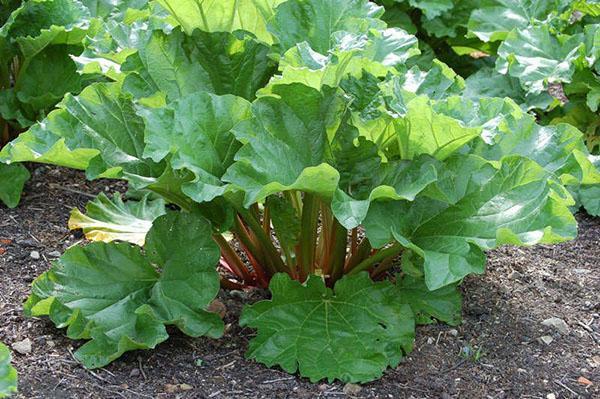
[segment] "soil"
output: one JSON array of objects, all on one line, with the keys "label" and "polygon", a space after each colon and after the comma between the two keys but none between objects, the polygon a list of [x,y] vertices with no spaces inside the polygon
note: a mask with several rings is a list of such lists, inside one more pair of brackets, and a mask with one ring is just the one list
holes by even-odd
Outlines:
[{"label": "soil", "polygon": [[[87,182],[81,173],[39,165],[27,187],[21,206],[13,210],[0,207],[0,340],[10,345],[28,338],[32,343],[32,351],[24,355],[14,353],[14,363],[20,374],[19,398],[321,398],[351,396],[369,398],[550,398],[600,398],[600,219],[578,214],[580,233],[577,240],[562,245],[527,248],[504,248],[489,253],[489,268],[485,275],[469,277],[464,284],[464,323],[458,328],[441,325],[418,327],[415,351],[397,368],[388,370],[381,380],[358,387],[335,383],[312,384],[308,381],[245,359],[244,352],[254,332],[237,326],[237,320],[243,303],[258,300],[262,293],[221,293],[221,300],[226,306],[227,332],[221,340],[193,339],[173,330],[169,340],[151,351],[130,352],[104,369],[87,371],[73,359],[72,351],[82,343],[70,341],[47,318],[27,319],[22,314],[22,302],[27,296],[33,279],[48,268],[53,254],[81,241],[81,235],[67,231],[68,214],[73,207],[82,207],[91,195],[103,191],[123,190],[123,186],[104,181]],[[543,325],[542,321],[551,317],[562,318],[570,326],[567,334],[560,334],[556,328]],[[31,251],[39,251],[40,259],[31,258]],[[540,341],[543,335],[553,340],[547,344]]]}]

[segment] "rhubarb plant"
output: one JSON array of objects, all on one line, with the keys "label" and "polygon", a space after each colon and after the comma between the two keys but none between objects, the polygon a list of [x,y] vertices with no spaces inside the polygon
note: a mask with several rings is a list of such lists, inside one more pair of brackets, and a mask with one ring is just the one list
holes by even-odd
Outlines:
[{"label": "rhubarb plant", "polygon": [[125,179],[140,198],[99,197],[88,205],[86,212],[73,211],[71,228],[82,228],[89,239],[103,241],[69,249],[34,285],[25,310],[31,316],[47,315],[72,338],[88,340],[75,355],[88,367],[102,367],[128,350],[150,348],[167,338],[165,325],[175,325],[187,335],[217,337],[223,332],[219,316],[207,311],[220,286],[225,289],[269,288],[273,297],[245,307],[239,323],[257,330],[247,349],[249,358],[316,380],[366,382],[380,377],[387,367],[396,367],[412,347],[416,325],[435,322],[460,323],[460,284],[467,275],[484,273],[487,251],[502,245],[554,244],[576,237],[576,222],[569,208],[576,203],[568,189],[600,183],[581,132],[567,124],[542,126],[512,99],[471,95],[464,80],[445,64],[435,59],[427,69],[414,60],[420,53],[418,40],[405,30],[386,26],[383,8],[366,0],[208,1],[160,0],[144,12],[129,9],[127,22],[110,27],[125,36],[100,34],[79,59],[81,73],[100,73],[105,79],[64,97],[56,109],[0,152],[1,162],[41,162],[85,170],[87,177]]}]

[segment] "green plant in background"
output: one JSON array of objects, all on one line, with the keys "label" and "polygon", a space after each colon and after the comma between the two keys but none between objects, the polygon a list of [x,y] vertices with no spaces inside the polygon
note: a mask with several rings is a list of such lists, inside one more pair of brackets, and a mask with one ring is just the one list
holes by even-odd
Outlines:
[{"label": "green plant in background", "polygon": [[82,74],[103,77],[75,95],[68,93],[55,110],[1,150],[0,162],[41,162],[85,170],[88,178],[124,178],[135,193],[145,193],[141,200],[100,197],[88,205],[86,214],[74,210],[71,227],[82,227],[89,238],[106,242],[72,248],[33,284],[33,292],[24,308],[30,316],[48,316],[72,338],[88,340],[75,354],[88,367],[102,367],[128,350],[152,348],[167,338],[165,325],[174,325],[188,335],[219,337],[223,323],[206,309],[221,288],[269,287],[273,298],[246,307],[239,322],[258,331],[249,344],[248,357],[310,378],[362,382],[378,379],[387,367],[395,367],[412,348],[415,325],[434,322],[460,323],[459,283],[469,274],[485,272],[485,251],[503,245],[551,244],[575,238],[577,225],[568,207],[576,204],[569,192],[600,183],[581,132],[567,123],[542,126],[513,99],[474,95],[466,82],[443,62],[433,59],[425,69],[417,38],[401,28],[388,28],[383,8],[365,0],[254,0],[222,1],[162,0],[132,7],[87,38],[85,51],[75,59]]},{"label": "green plant in background", "polygon": [[0,341],[0,398],[4,398],[9,396],[17,391],[17,373],[15,369],[11,366],[11,357],[9,349],[2,343]]},{"label": "green plant in background", "polygon": [[[519,0],[453,1],[423,1],[383,0],[389,22],[394,26],[413,29],[426,44],[425,46],[466,78],[467,95],[471,97],[490,96],[511,97],[525,109],[534,111],[543,125],[569,123],[584,132],[587,147],[592,154],[600,155],[600,117],[598,113],[600,94],[600,79],[598,65],[598,28],[600,21],[600,3],[594,0],[564,0],[542,1]],[[600,187],[589,185],[572,191],[576,198],[591,215],[600,215],[599,199]]]}]

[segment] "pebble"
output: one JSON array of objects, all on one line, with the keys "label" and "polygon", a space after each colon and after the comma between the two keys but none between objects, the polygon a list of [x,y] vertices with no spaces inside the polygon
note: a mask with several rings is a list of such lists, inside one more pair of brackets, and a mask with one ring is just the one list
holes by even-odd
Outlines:
[{"label": "pebble", "polygon": [[431,337],[428,337],[427,340],[427,344],[431,345],[435,343],[435,339]]},{"label": "pebble", "polygon": [[48,252],[48,256],[55,258],[59,258],[61,255],[62,254],[58,251],[53,251],[49,253]]},{"label": "pebble", "polygon": [[347,383],[343,388],[343,392],[347,395],[351,396],[355,396],[359,394],[363,388],[359,385],[351,383]]},{"label": "pebble", "polygon": [[542,325],[552,327],[559,331],[560,333],[564,335],[568,334],[569,330],[569,328],[566,322],[562,319],[555,317],[553,317],[542,321]]},{"label": "pebble", "polygon": [[51,348],[55,346],[55,342],[51,340],[48,340],[46,343],[47,346]]},{"label": "pebble", "polygon": [[551,336],[547,335],[543,336],[541,336],[538,340],[542,343],[549,345],[553,342],[553,338]]},{"label": "pebble", "polygon": [[507,277],[512,280],[519,279],[517,278],[521,277],[521,273],[515,270],[513,270]]},{"label": "pebble", "polygon": [[39,260],[41,257],[39,252],[37,251],[31,251],[30,253],[30,257],[35,260]]},{"label": "pebble", "polygon": [[457,337],[458,335],[458,331],[455,329],[451,329],[447,332],[454,337]]},{"label": "pebble", "polygon": [[140,375],[141,373],[139,369],[137,368],[133,368],[135,369],[132,369],[129,375],[131,377],[136,377]]},{"label": "pebble", "polygon": [[15,342],[12,345],[13,350],[21,354],[29,354],[32,350],[32,344],[31,339],[27,338],[23,340]]},{"label": "pebble", "polygon": [[189,391],[193,389],[193,386],[189,385],[190,384],[182,383],[184,384],[180,384],[179,387],[182,391]]},{"label": "pebble", "polygon": [[556,395],[553,393],[551,393],[547,395],[546,398],[547,399],[556,399]]}]

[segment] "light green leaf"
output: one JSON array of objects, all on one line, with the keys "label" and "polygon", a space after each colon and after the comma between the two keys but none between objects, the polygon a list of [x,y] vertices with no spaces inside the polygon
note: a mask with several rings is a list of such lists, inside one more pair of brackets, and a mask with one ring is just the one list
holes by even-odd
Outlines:
[{"label": "light green leaf", "polygon": [[0,163],[0,201],[10,208],[14,208],[18,205],[25,182],[30,178],[30,174],[26,168],[22,165],[18,164],[7,165]]},{"label": "light green leaf", "polygon": [[140,111],[146,122],[146,146],[143,154],[158,163],[170,154],[169,164],[176,170],[187,169],[196,175],[195,180],[182,184],[182,191],[197,202],[209,201],[223,194],[226,188],[220,180],[226,170],[233,162],[234,156],[241,145],[231,131],[242,121],[251,118],[250,103],[242,98],[230,95],[218,96],[205,92],[198,92],[182,98],[160,109],[144,109]]},{"label": "light green leaf", "polygon": [[94,32],[98,25],[98,21],[93,19],[87,7],[77,0],[54,0],[50,1],[40,0],[32,0],[23,3],[21,7],[12,14],[5,26],[0,29],[0,35],[18,43],[20,49],[27,62],[33,57],[48,46],[55,44],[80,44],[89,32]]},{"label": "light green leaf", "polygon": [[554,35],[547,25],[534,25],[521,30],[517,29],[511,32],[502,43],[498,49],[498,58],[496,62],[496,69],[501,73],[518,78],[522,85],[528,93],[538,94],[547,89],[549,83],[562,82],[570,82],[575,70],[575,61],[584,57],[584,45],[582,35]]},{"label": "light green leaf", "polygon": [[267,30],[267,21],[273,16],[275,7],[286,0],[157,0],[163,7],[171,13],[187,34],[191,34],[195,28],[207,32],[233,32],[237,30],[244,30],[250,32],[260,40],[268,44],[273,44],[273,38]]},{"label": "light green leaf", "polygon": [[394,131],[398,142],[399,152],[402,159],[412,159],[421,154],[429,154],[440,160],[445,159],[480,135],[481,129],[469,127],[455,119],[436,112],[427,96],[419,96],[408,102],[405,117],[393,119]]},{"label": "light green leaf", "polygon": [[471,273],[483,273],[485,264],[484,250],[488,250],[504,244],[519,245],[531,245],[539,243],[554,243],[572,239],[576,234],[576,222],[568,208],[572,203],[559,196],[554,189],[563,190],[553,180],[551,175],[533,161],[518,157],[505,158],[496,169],[493,164],[475,156],[456,156],[446,161],[445,173],[427,193],[431,200],[421,198],[413,203],[402,201],[372,205],[364,224],[368,238],[373,246],[381,247],[394,239],[411,250],[406,256],[413,252],[422,259],[427,287],[432,291],[457,281]]},{"label": "light green leaf", "polygon": [[419,54],[417,38],[399,29],[369,30],[365,41],[365,35],[359,35],[342,32],[333,36],[332,47],[325,56],[311,49],[309,43],[305,42],[297,44],[286,52],[280,62],[280,75],[274,77],[267,88],[260,91],[267,95],[273,85],[289,84],[297,82],[319,90],[324,85],[336,88],[346,76],[360,77],[365,71],[375,76],[385,76],[411,57]]},{"label": "light green leaf", "polygon": [[284,52],[299,43],[307,42],[310,47],[318,53],[325,54],[332,48],[333,39],[332,35],[336,32],[347,32],[353,34],[365,34],[371,29],[385,29],[385,23],[379,19],[383,14],[384,8],[366,0],[288,0],[277,7],[274,17],[270,20],[268,25],[269,29]]},{"label": "light green leaf", "polygon": [[[219,257],[219,249],[212,239],[212,232],[209,223],[200,217],[192,217],[179,213],[171,213],[157,219],[148,235],[146,256],[140,248],[126,243],[94,243],[84,247],[73,247],[54,263],[52,269],[38,278],[33,285],[33,292],[25,305],[25,313],[32,316],[48,315],[60,329],[68,326],[67,335],[73,339],[90,340],[76,351],[75,356],[88,368],[102,367],[130,350],[152,348],[168,338],[165,325],[174,324],[188,335],[217,337],[222,334],[223,324],[218,316],[205,310],[219,290],[219,279],[215,266]],[[154,267],[160,267],[160,273]]]},{"label": "light green leaf", "polygon": [[398,303],[394,286],[388,282],[373,283],[366,273],[345,277],[337,282],[334,289],[327,288],[320,277],[310,276],[304,286],[283,274],[278,274],[273,277],[270,284],[273,299],[245,307],[239,324],[258,329],[258,335],[250,341],[247,356],[269,366],[278,365],[288,372],[293,373],[299,370],[300,374],[314,382],[327,378],[330,382],[336,379],[346,382],[366,382],[378,378],[388,366],[395,367],[403,355],[412,349],[414,337],[414,318],[409,306]]},{"label": "light green leaf", "polygon": [[15,369],[11,366],[11,355],[9,350],[4,344],[0,342],[0,398],[4,398],[9,396],[17,391],[17,373]]},{"label": "light green leaf", "polygon": [[166,212],[165,203],[162,199],[150,200],[147,195],[139,201],[131,201],[123,202],[120,195],[116,192],[112,200],[102,193],[95,199],[87,203],[85,214],[76,208],[71,211],[68,226],[70,230],[82,229],[87,239],[93,241],[111,242],[116,240],[129,242],[140,246],[144,245],[146,235],[152,226],[152,222]]},{"label": "light green leaf", "polygon": [[534,20],[539,21],[547,21],[566,10],[570,6],[571,0],[547,0],[543,1],[531,0],[488,0],[482,2],[472,13],[468,23],[468,30],[484,41],[495,41],[504,40],[510,31],[514,29],[523,29],[528,27]]}]

